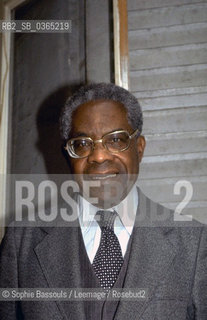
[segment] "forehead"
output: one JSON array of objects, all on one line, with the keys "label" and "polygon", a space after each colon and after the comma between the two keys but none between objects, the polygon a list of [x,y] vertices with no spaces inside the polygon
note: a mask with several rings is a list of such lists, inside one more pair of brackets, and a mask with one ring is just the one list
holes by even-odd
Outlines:
[{"label": "forehead", "polygon": [[73,112],[72,121],[72,132],[81,132],[90,134],[102,134],[118,129],[130,130],[132,129],[128,121],[127,110],[124,105],[119,102],[114,101],[110,100],[98,100],[94,101],[90,101],[81,105]]}]

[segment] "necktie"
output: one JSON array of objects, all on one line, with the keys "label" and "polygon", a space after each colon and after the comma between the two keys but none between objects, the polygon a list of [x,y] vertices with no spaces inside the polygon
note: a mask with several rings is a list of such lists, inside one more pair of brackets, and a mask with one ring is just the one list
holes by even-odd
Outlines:
[{"label": "necktie", "polygon": [[117,278],[123,263],[123,259],[121,249],[118,238],[116,236],[113,230],[114,223],[117,213],[109,211],[98,211],[95,218],[101,229],[101,238],[99,247],[93,261],[93,267],[102,287],[105,288],[112,288]]}]

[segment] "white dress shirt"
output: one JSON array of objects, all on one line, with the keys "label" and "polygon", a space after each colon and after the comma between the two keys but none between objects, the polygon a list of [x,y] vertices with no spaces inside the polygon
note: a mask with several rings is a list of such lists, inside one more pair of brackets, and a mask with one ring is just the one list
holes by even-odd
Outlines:
[{"label": "white dress shirt", "polygon": [[[135,184],[125,199],[120,203],[117,206],[107,209],[112,211],[115,210],[118,214],[115,220],[114,225],[114,231],[119,241],[121,247],[123,258],[126,253],[128,242],[132,233],[133,228],[138,204],[138,193]],[[92,263],[99,246],[101,237],[101,230],[97,222],[94,218],[97,211],[102,210],[99,208],[94,206],[85,199],[79,195],[78,202],[78,213],[80,225],[85,246],[90,262]]]}]

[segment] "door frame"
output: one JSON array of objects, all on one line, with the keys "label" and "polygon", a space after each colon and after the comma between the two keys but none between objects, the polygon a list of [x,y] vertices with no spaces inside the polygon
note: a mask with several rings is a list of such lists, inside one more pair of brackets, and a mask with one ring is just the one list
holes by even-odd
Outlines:
[{"label": "door frame", "polygon": [[128,17],[127,4],[127,0],[113,0],[113,14],[114,36],[114,58],[115,80],[115,84],[116,84],[128,90],[130,85],[129,82],[129,64],[128,41]]},{"label": "door frame", "polygon": [[[12,58],[13,54],[12,49],[12,33],[10,32],[0,33],[0,73],[1,74],[0,81],[0,242],[4,234],[5,221],[6,211],[6,179],[8,171],[9,147],[9,130],[11,121],[11,117],[9,116],[10,104],[10,100],[12,77]],[[0,6],[0,20],[12,20],[12,10],[27,0],[2,0]]]}]

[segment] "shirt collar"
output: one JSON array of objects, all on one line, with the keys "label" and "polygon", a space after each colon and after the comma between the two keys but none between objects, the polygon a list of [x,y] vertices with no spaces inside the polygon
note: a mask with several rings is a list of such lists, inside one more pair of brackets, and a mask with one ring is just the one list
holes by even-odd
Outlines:
[{"label": "shirt collar", "polygon": [[[137,189],[135,184],[127,196],[116,206],[113,209],[118,213],[120,220],[130,235],[131,235],[135,220],[137,208],[138,206],[138,194]],[[118,221],[116,219],[115,224],[116,227],[118,225]]]},{"label": "shirt collar", "polygon": [[[126,229],[130,236],[131,235],[135,220],[138,203],[138,194],[137,190],[136,185],[134,185],[127,196],[116,206],[106,209],[109,210],[115,210],[118,214],[119,219],[115,219],[115,227],[120,227],[120,222]],[[88,202],[86,199],[79,195],[78,199],[78,203],[79,221],[84,234],[88,232],[90,228],[94,226],[97,227],[97,223],[94,218],[97,211],[101,209],[97,207]]]}]

